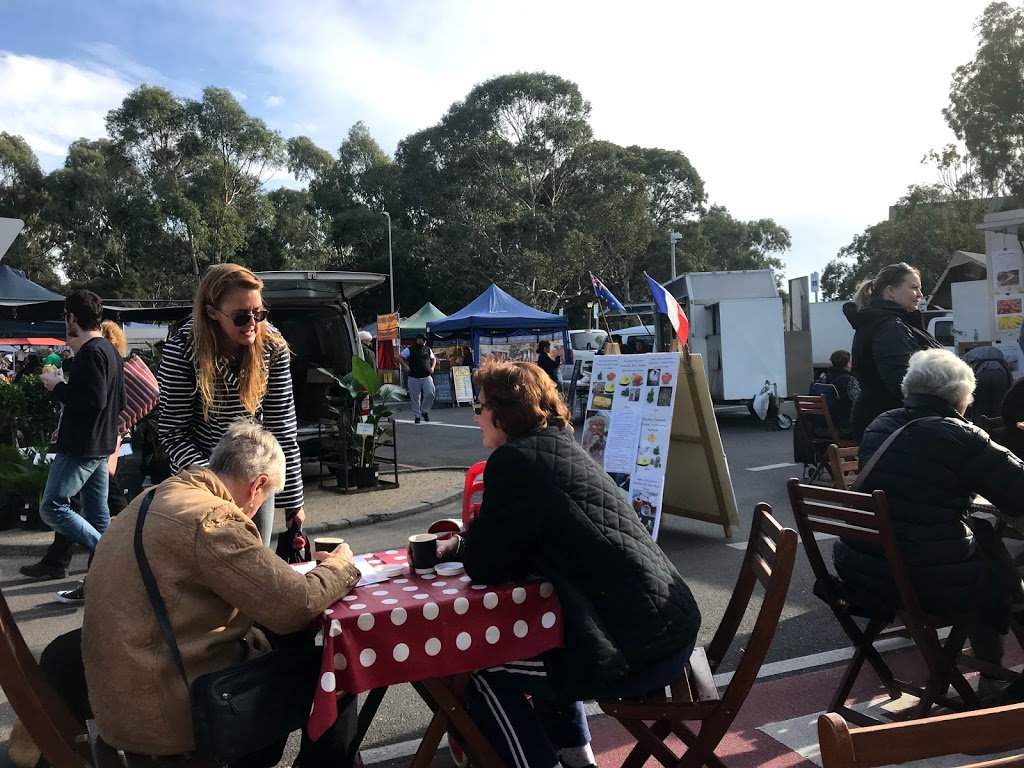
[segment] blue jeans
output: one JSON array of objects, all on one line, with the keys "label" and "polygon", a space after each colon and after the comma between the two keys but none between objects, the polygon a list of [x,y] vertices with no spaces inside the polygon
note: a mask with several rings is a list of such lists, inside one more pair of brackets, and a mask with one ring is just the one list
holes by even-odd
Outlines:
[{"label": "blue jeans", "polygon": [[409,376],[407,383],[407,387],[414,417],[419,418],[424,414],[428,414],[432,407],[435,396],[435,388],[434,383],[431,377],[418,378]]},{"label": "blue jeans", "polygon": [[275,516],[275,498],[274,494],[270,494],[266,500],[256,512],[252,519],[258,530],[265,546],[270,546],[273,533],[274,520]]},{"label": "blue jeans", "polygon": [[[110,517],[107,501],[109,477],[107,457],[97,458],[80,458],[58,453],[51,465],[40,507],[40,516],[47,525],[87,550],[92,555],[102,534],[109,525]],[[81,514],[76,513],[70,506],[70,497],[76,494],[80,495]]]}]

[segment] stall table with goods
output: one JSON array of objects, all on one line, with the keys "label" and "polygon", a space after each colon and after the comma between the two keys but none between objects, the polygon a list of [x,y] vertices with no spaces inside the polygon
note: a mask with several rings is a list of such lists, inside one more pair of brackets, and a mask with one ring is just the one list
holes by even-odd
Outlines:
[{"label": "stall table with goods", "polygon": [[359,587],[323,613],[323,663],[309,723],[310,736],[316,740],[337,718],[337,696],[371,691],[360,715],[360,741],[389,685],[410,682],[435,714],[412,765],[429,765],[442,735],[450,727],[458,732],[476,764],[501,764],[462,706],[459,686],[465,683],[464,673],[530,657],[563,645],[562,611],[551,583],[540,581],[495,585],[474,584],[456,564],[453,573],[410,574],[405,550],[390,550],[361,557],[377,574],[362,579],[360,585],[377,577],[384,580]]}]

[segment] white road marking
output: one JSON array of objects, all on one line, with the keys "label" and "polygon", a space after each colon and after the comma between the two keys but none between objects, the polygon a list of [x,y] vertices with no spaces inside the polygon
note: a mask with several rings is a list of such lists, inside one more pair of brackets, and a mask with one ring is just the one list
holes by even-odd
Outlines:
[{"label": "white road marking", "polygon": [[751,468],[747,468],[747,471],[758,472],[782,468],[796,466],[795,463],[790,462],[788,463],[780,463],[756,467]]},{"label": "white road marking", "polygon": [[[764,664],[757,675],[758,679],[801,672],[809,669],[841,663],[851,658],[854,652],[853,648],[841,648],[835,650]],[[415,739],[406,742],[360,750],[365,765],[371,766],[385,761],[411,757],[419,747],[420,739]],[[874,643],[875,648],[882,653],[912,647],[913,641],[908,638],[893,637]],[[716,674],[714,678],[715,684],[721,689],[731,681],[734,672]],[[588,717],[600,715],[601,711],[595,701],[585,702],[585,710]],[[938,632],[941,641],[949,635],[949,627]],[[440,748],[447,747],[447,736],[441,739]]]},{"label": "white road marking", "polygon": [[418,425],[411,419],[395,419],[396,423],[418,426],[439,426],[453,428],[461,428],[466,429],[479,430],[478,425],[470,425],[450,424],[436,421],[424,422]]},{"label": "white road marking", "polygon": [[[838,536],[836,535],[820,533],[816,532],[814,535],[815,540],[819,541],[838,538]],[[727,544],[726,546],[739,550],[745,550],[748,546],[747,542],[738,542],[736,543]],[[798,542],[801,540],[798,536]]]}]

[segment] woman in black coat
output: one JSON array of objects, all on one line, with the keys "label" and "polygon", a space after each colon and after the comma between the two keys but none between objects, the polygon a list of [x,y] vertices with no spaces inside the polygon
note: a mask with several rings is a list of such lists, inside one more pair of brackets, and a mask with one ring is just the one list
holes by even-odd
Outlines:
[{"label": "woman in black coat", "polygon": [[851,426],[854,440],[859,441],[866,427],[879,415],[904,403],[900,387],[911,356],[919,350],[940,347],[939,343],[923,330],[918,305],[922,295],[920,272],[903,262],[884,267],[876,277],[860,284],[852,302],[844,305],[843,311],[855,331],[852,347],[852,373],[859,383],[860,392],[852,407]]},{"label": "woman in black coat", "polygon": [[[552,583],[562,608],[566,646],[538,657],[475,673],[466,691],[471,714],[507,765],[580,766],[594,763],[581,699],[638,695],[661,688],[679,675],[694,647],[700,623],[700,612],[686,583],[644,527],[608,474],[585,453],[572,436],[571,416],[551,379],[534,364],[522,362],[485,365],[478,370],[479,402],[473,406],[486,448],[494,449],[485,466],[483,507],[464,535],[439,543],[438,556],[463,562],[468,576],[478,583],[496,583],[540,576]],[[499,728],[498,720],[512,724],[510,729]]]},{"label": "woman in black coat", "polygon": [[[947,350],[926,350],[913,355],[903,383],[904,407],[884,413],[869,425],[860,444],[859,460],[862,468],[893,432],[914,420],[887,448],[865,479],[861,491],[884,490],[899,547],[923,610],[930,612],[978,614],[982,626],[970,637],[975,656],[999,664],[1002,654],[1000,634],[1006,632],[1010,613],[1024,606],[1024,587],[1008,553],[988,522],[967,517],[975,494],[980,494],[1006,515],[1024,515],[1024,463],[963,417],[976,385],[972,369]],[[841,538],[833,547],[833,557],[844,597],[858,606],[894,608],[898,599],[884,555],[874,547]]]}]

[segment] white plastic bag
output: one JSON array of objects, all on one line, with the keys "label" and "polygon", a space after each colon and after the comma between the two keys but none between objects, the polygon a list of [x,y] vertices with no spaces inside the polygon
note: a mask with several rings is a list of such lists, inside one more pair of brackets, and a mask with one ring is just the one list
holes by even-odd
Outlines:
[{"label": "white plastic bag", "polygon": [[755,414],[762,421],[766,419],[770,401],[770,383],[766,381],[765,385],[759,393],[755,395],[752,401],[752,408]]}]

